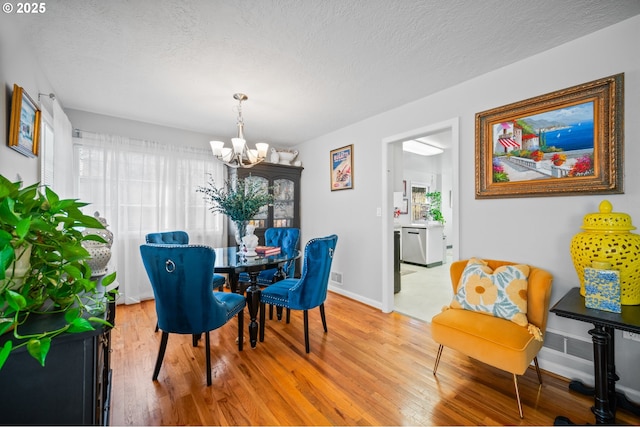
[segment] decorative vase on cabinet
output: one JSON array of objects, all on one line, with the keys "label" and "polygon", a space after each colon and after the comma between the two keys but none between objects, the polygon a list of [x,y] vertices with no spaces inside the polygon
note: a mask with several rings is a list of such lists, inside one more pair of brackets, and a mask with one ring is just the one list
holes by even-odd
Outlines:
[{"label": "decorative vase on cabinet", "polygon": [[108,224],[105,218],[101,217],[98,211],[96,211],[93,216],[106,228],[102,229],[87,228],[81,233],[84,235],[96,235],[102,237],[106,243],[99,242],[94,240],[86,240],[82,242],[83,247],[91,254],[91,258],[87,262],[92,270],[92,275],[95,276],[105,275],[107,271],[107,266],[111,258],[111,247],[113,243],[113,233],[107,229]]},{"label": "decorative vase on cabinet", "polygon": [[577,234],[572,238],[570,249],[574,265],[580,281],[580,294],[585,296],[584,270],[595,261],[606,262],[610,264],[611,268],[620,272],[621,305],[640,305],[640,235],[629,232],[635,229],[628,214],[612,212],[612,206],[609,201],[605,200],[599,204],[599,213],[592,213],[584,216],[582,229],[585,230]]}]

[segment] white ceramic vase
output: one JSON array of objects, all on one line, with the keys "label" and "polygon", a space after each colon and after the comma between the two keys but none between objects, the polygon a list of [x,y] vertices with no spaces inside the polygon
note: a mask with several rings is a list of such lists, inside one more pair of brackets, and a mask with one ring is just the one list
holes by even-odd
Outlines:
[{"label": "white ceramic vase", "polygon": [[99,212],[95,212],[94,215],[105,227],[105,229],[98,229],[88,228],[83,231],[83,235],[97,235],[103,238],[107,242],[105,243],[94,241],[83,241],[82,244],[92,257],[86,261],[90,267],[94,276],[106,274],[107,270],[107,266],[112,256],[111,249],[113,241],[113,233],[106,228],[108,225],[105,218],[100,217]]}]

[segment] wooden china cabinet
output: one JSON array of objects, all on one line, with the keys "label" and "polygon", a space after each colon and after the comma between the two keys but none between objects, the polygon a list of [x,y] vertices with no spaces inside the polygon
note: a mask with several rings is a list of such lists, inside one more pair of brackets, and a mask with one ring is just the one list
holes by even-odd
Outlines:
[{"label": "wooden china cabinet", "polygon": [[[263,207],[261,211],[249,222],[255,226],[255,233],[258,237],[260,246],[264,244],[264,233],[267,228],[276,227],[293,227],[300,228],[300,180],[303,167],[299,167],[286,165],[263,162],[250,168],[236,168],[238,178],[258,181],[266,188],[272,188],[275,200],[273,205]],[[228,246],[235,246],[236,242],[233,234],[229,232],[228,241]],[[233,226],[230,222],[228,230],[233,230]]]}]

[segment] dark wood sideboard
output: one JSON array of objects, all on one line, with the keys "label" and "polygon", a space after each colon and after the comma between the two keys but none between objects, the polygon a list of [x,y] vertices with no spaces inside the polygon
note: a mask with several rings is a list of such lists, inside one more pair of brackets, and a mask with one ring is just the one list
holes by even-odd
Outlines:
[{"label": "dark wood sideboard", "polygon": [[[0,425],[109,425],[111,378],[110,353],[111,349],[111,328],[100,327],[93,331],[72,334],[66,333],[54,339],[44,367],[29,355],[24,346],[13,351],[0,372]],[[58,315],[45,315],[29,321],[21,327],[21,331],[31,330],[35,331],[50,330],[62,321]],[[115,303],[110,303],[107,311],[103,315],[112,325],[115,321]],[[0,347],[13,334],[10,332],[0,337]]]}]

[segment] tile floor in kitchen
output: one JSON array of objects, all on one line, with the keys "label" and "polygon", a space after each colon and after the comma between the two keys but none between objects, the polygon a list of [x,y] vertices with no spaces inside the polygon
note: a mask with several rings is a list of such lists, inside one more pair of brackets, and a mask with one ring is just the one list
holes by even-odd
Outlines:
[{"label": "tile floor in kitchen", "polygon": [[453,296],[449,273],[449,269],[452,257],[452,252],[450,248],[447,252],[447,262],[440,266],[428,268],[413,264],[401,263],[401,291],[394,295],[394,309],[398,312],[430,323],[432,317],[440,312],[442,307],[449,304]]}]

